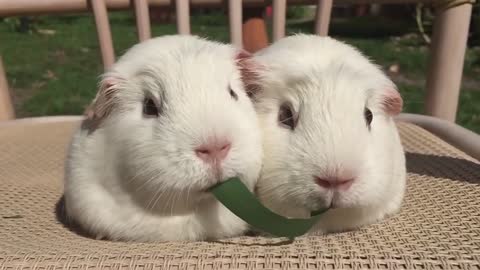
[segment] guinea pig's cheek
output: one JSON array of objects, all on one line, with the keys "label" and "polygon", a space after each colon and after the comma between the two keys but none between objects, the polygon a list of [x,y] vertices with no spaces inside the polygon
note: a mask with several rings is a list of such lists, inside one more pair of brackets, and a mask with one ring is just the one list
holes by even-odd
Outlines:
[{"label": "guinea pig's cheek", "polygon": [[346,208],[367,206],[370,201],[369,194],[372,194],[372,190],[371,191],[364,181],[363,183],[361,178],[357,180],[359,181],[354,182],[351,187],[347,190],[343,191],[338,191],[334,194],[332,204],[334,207],[341,208]]},{"label": "guinea pig's cheek", "polygon": [[331,206],[335,208],[349,208],[357,206],[359,206],[359,203],[355,196],[351,194],[342,193],[340,194],[335,194],[337,195],[333,196]]}]

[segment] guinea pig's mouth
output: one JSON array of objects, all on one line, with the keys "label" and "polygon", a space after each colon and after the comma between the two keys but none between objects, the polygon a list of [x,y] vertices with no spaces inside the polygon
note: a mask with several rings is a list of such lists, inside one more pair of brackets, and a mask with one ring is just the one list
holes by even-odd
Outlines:
[{"label": "guinea pig's mouth", "polygon": [[220,172],[218,172],[210,178],[206,179],[207,184],[203,187],[201,187],[199,191],[203,193],[203,192],[208,193],[216,186],[226,181],[231,178],[232,178],[230,175],[230,177]]},{"label": "guinea pig's mouth", "polygon": [[200,189],[200,192],[205,193],[210,193],[211,190],[218,185],[233,177],[220,178],[222,177],[215,177],[214,181],[213,181],[204,187]]},{"label": "guinea pig's mouth", "polygon": [[350,206],[352,205],[346,204],[340,200],[338,196],[334,196],[330,201],[326,202],[326,205],[328,205],[326,208],[334,210],[335,209],[350,209],[354,207]]},{"label": "guinea pig's mouth", "polygon": [[315,205],[316,206],[311,206],[305,207],[312,213],[314,213],[320,211],[334,209],[336,208],[332,202],[331,202],[329,203],[328,203],[323,206]]},{"label": "guinea pig's mouth", "polygon": [[201,193],[209,193],[211,189],[215,186],[217,185],[215,184],[216,185],[211,185],[206,187],[199,190]]},{"label": "guinea pig's mouth", "polygon": [[318,199],[310,200],[310,201],[303,204],[303,207],[307,210],[313,213],[314,212],[319,211],[323,209],[328,209],[328,210],[336,208],[335,205],[334,200],[331,198],[327,198],[329,199]]},{"label": "guinea pig's mouth", "polygon": [[200,189],[199,191],[203,193],[209,193],[211,190],[212,189],[216,186],[222,182],[220,181],[215,181],[217,182],[208,185]]}]

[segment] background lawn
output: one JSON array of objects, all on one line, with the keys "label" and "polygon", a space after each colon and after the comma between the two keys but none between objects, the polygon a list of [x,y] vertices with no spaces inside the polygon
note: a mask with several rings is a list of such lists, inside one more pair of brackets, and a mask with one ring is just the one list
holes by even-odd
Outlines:
[{"label": "background lawn", "polygon": [[[16,23],[12,19],[0,21],[0,53],[3,58],[18,117],[66,114],[80,114],[95,94],[98,77],[102,71],[101,60],[93,18],[86,14],[63,16],[44,16],[36,18],[34,30],[23,32],[16,29]],[[330,34],[334,37],[356,46],[374,61],[383,66],[397,84],[404,97],[406,112],[422,113],[428,48],[417,33],[414,18],[394,19],[359,17],[344,19],[333,19]],[[463,126],[480,133],[480,47],[469,46],[465,63],[465,73],[457,121]],[[208,15],[195,15],[191,20],[193,34],[225,42],[229,41],[227,19],[221,12]],[[136,42],[135,22],[131,12],[110,12],[116,55],[121,54]],[[291,20],[287,27],[287,34],[302,32],[311,33],[313,29],[313,21],[307,20]],[[152,29],[154,36],[177,33],[175,24],[153,24]]]}]

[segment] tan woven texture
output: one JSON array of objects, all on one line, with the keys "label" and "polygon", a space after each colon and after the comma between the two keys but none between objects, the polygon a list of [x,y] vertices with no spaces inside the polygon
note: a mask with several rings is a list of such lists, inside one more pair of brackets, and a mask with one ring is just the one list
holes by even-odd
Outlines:
[{"label": "tan woven texture", "polygon": [[212,269],[480,269],[480,166],[478,162],[422,129],[409,124],[400,124],[401,136],[407,152],[408,166],[408,190],[404,205],[400,213],[390,218],[355,231],[321,236],[302,237],[291,243],[284,243],[285,239],[277,238],[272,239],[246,236],[214,242],[125,243],[95,240],[74,233],[59,222],[56,213],[62,192],[63,163],[66,147],[73,129],[78,123],[71,122],[28,125],[0,128],[0,268],[11,269],[58,269],[62,268],[81,269]]}]

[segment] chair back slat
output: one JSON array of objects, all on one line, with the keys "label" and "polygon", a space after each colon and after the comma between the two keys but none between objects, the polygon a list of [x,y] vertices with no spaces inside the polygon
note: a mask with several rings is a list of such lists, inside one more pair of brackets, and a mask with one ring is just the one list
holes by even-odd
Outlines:
[{"label": "chair back slat", "polygon": [[456,121],[465,57],[469,32],[469,28],[472,11],[472,4],[464,4],[448,9],[440,9],[436,11],[433,29],[431,51],[428,62],[428,69],[426,83],[425,114],[447,120],[452,122]]},{"label": "chair back slat", "polygon": [[138,38],[140,42],[144,41],[151,38],[151,31],[150,20],[149,11],[148,0],[134,0],[135,12],[138,35]]},{"label": "chair back slat", "polygon": [[190,12],[189,1],[183,0],[176,0],[176,8],[177,28],[178,34],[187,35],[191,34],[190,25]]},{"label": "chair back slat", "polygon": [[[443,8],[438,10],[435,19],[427,81],[426,114],[452,121],[455,121],[462,75],[468,31],[472,10],[472,1],[466,0],[458,5],[452,6],[448,9]],[[66,12],[93,9],[98,38],[104,69],[109,69],[115,61],[115,55],[108,15],[107,6],[112,9],[127,8],[134,4],[138,36],[140,42],[152,37],[149,10],[149,6],[165,7],[171,4],[171,0],[75,0],[63,1],[59,0],[31,1],[25,0],[13,2],[9,0],[0,0],[0,3],[9,1],[9,5],[0,5],[0,14],[21,15],[30,12]],[[258,4],[266,5],[273,4],[273,43],[286,35],[286,14],[287,2],[291,4],[317,4],[315,23],[315,34],[323,36],[328,36],[333,0],[310,0],[300,1],[274,0],[270,1],[250,0],[228,0],[228,10],[230,42],[236,46],[243,48],[243,39],[252,37],[243,37],[242,13],[243,5]],[[226,0],[175,0],[178,34],[191,34],[190,17],[190,5],[207,6],[215,5],[220,6]],[[14,117],[12,102],[9,96],[6,75],[0,62],[0,120],[8,119]],[[437,2],[432,0],[388,0],[392,3]],[[387,0],[369,0],[364,3],[383,3]],[[343,0],[338,3],[352,3],[355,1]],[[50,4],[38,4],[48,1]],[[50,3],[58,1],[58,5]]]},{"label": "chair back slat", "polygon": [[9,91],[7,80],[3,66],[2,58],[0,56],[0,121],[10,120],[15,118],[13,106]]},{"label": "chair back slat", "polygon": [[282,38],[285,36],[285,32],[286,10],[286,0],[273,0],[273,41],[277,41],[277,40]]},{"label": "chair back slat", "polygon": [[96,26],[97,32],[104,68],[107,69],[111,67],[115,61],[114,49],[112,39],[111,31],[106,7],[105,0],[90,0],[95,19]]},{"label": "chair back slat", "polygon": [[243,48],[242,32],[242,0],[229,0],[228,5],[229,25],[230,33],[230,37],[231,43],[238,47]]},{"label": "chair back slat", "polygon": [[318,35],[323,36],[327,36],[329,27],[333,0],[318,0],[317,5],[315,23],[315,33]]}]

